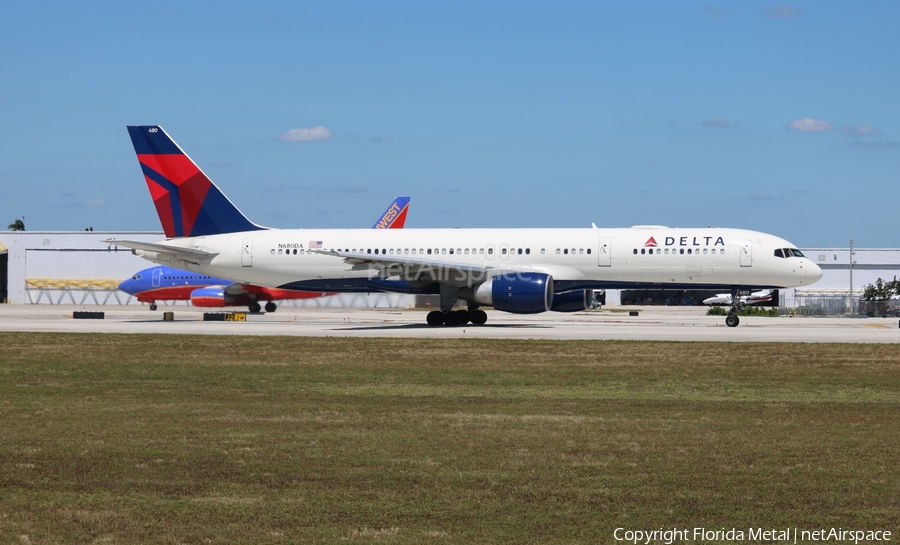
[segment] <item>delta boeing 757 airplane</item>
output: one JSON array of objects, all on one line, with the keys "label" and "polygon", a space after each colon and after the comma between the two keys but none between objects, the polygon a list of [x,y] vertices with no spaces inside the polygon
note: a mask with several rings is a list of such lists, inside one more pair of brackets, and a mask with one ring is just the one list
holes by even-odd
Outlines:
[{"label": "delta boeing 757 airplane", "polygon": [[[226,279],[164,266],[157,266],[142,270],[120,283],[119,289],[135,297],[141,302],[149,303],[150,310],[157,310],[156,301],[179,300],[190,300],[193,306],[206,307],[247,306],[250,312],[258,312],[262,309],[260,302],[265,302],[265,311],[271,313],[277,309],[276,300],[285,300],[308,299],[322,297],[332,293],[279,289],[274,289],[256,285],[235,283]],[[410,197],[397,197],[373,226],[373,229],[400,229],[404,227],[409,207]]]},{"label": "delta boeing 757 airplane", "polygon": [[[440,308],[427,314],[428,325],[485,324],[488,315],[479,307],[488,306],[501,311],[526,314],[550,311],[576,311],[589,308],[593,289],[702,289],[730,291],[736,301],[725,320],[730,328],[738,325],[739,296],[754,290],[808,286],[823,277],[819,267],[783,238],[750,230],[719,228],[670,228],[655,225],[613,229],[584,228],[480,229],[401,229],[379,232],[369,229],[269,229],[249,221],[159,126],[128,126],[128,130],[167,239],[154,243],[120,240],[106,241],[127,248],[149,261],[248,284],[317,292],[391,292],[440,295]],[[465,310],[452,311],[460,299],[468,305]]]}]

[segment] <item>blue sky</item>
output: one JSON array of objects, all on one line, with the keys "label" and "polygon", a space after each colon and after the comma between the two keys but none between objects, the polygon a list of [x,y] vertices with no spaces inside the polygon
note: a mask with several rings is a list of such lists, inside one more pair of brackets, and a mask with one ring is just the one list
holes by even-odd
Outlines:
[{"label": "blue sky", "polygon": [[159,224],[125,129],[126,124],[160,124],[254,222],[275,227],[368,227],[396,194],[413,197],[407,227],[625,227],[638,224],[741,227],[778,234],[802,247],[846,247],[851,237],[859,247],[900,247],[894,215],[900,160],[899,3],[893,1],[789,3],[749,2],[168,2],[16,2],[5,6],[0,25],[0,220],[5,225],[24,215],[28,230],[160,230]]}]

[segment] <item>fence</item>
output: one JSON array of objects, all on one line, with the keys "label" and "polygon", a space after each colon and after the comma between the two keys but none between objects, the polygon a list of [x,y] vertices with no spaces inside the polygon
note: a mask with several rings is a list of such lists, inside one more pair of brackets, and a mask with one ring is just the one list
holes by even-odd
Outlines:
[{"label": "fence", "polygon": [[[790,307],[786,306],[784,300],[781,301],[779,308],[781,314],[792,314],[802,316],[838,316],[850,314],[848,306],[848,295],[836,295],[806,294],[796,293],[794,299],[794,305]],[[859,299],[854,296],[854,311],[859,307]]]}]

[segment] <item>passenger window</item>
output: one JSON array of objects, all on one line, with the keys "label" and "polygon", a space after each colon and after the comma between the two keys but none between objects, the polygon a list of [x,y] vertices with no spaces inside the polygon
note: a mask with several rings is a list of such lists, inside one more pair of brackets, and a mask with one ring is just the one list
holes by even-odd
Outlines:
[{"label": "passenger window", "polygon": [[[559,255],[561,254],[561,251],[558,247],[556,250],[556,254]],[[636,254],[636,251],[635,252]]]},{"label": "passenger window", "polygon": [[501,255],[505,255],[507,254],[507,250],[506,248],[502,248],[501,251]]},{"label": "passenger window", "polygon": [[466,248],[464,252],[464,255],[469,255],[470,250],[468,249],[470,248]]},{"label": "passenger window", "polygon": [[488,248],[488,255],[493,255],[493,248]]},{"label": "passenger window", "polygon": [[587,254],[591,254],[591,248],[588,248],[586,251]]},{"label": "passenger window", "polygon": [[685,251],[683,248],[679,250],[679,254],[683,254],[682,255],[686,252]]},{"label": "passenger window", "polygon": [[644,248],[641,249],[641,254],[645,254],[646,253],[646,249]]},{"label": "passenger window", "polygon": [[523,251],[520,247],[518,250],[518,255],[522,255],[523,253]]},{"label": "passenger window", "polygon": [[427,254],[430,255],[432,254],[432,249],[429,248],[427,251]]},{"label": "passenger window", "polygon": [[638,250],[637,249],[633,249],[633,253],[636,254],[638,253]]},{"label": "passenger window", "polygon": [[667,247],[664,251],[664,254],[668,255],[669,254],[669,250]]},{"label": "passenger window", "polygon": [[[442,255],[446,255],[447,251],[445,247],[444,249],[441,249],[441,253]],[[452,254],[452,249],[451,252]]]},{"label": "passenger window", "polygon": [[541,250],[541,255],[545,255],[546,250],[543,247]]},{"label": "passenger window", "polygon": [[584,249],[579,249],[579,255],[580,255],[584,254]]},{"label": "passenger window", "polygon": [[564,249],[563,252],[566,255],[568,255],[569,251],[568,249]]},{"label": "passenger window", "polygon": [[483,255],[484,253],[484,249],[482,248],[478,251],[480,252],[478,253]]},{"label": "passenger window", "polygon": [[526,248],[525,250],[525,254],[528,255],[530,255],[530,248]]},{"label": "passenger window", "polygon": [[275,255],[276,252],[274,248],[272,249],[271,250],[271,255]]},{"label": "passenger window", "polygon": [[449,254],[452,255],[454,254],[454,250],[451,248],[450,247]]},{"label": "passenger window", "polygon": [[707,249],[704,249],[703,252],[704,255],[708,254],[707,253]]}]

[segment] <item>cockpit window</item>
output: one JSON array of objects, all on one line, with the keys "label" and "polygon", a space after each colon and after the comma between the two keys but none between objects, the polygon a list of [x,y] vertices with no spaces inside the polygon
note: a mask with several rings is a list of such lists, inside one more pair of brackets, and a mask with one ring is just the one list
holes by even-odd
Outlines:
[{"label": "cockpit window", "polygon": [[782,258],[784,257],[783,250],[781,249],[777,249],[774,251],[774,255],[777,257]]},{"label": "cockpit window", "polygon": [[800,250],[796,249],[791,249],[789,250],[794,257],[804,257],[804,256]]},{"label": "cockpit window", "polygon": [[137,280],[141,278],[141,275],[139,274],[135,274],[132,278],[132,279]]}]

